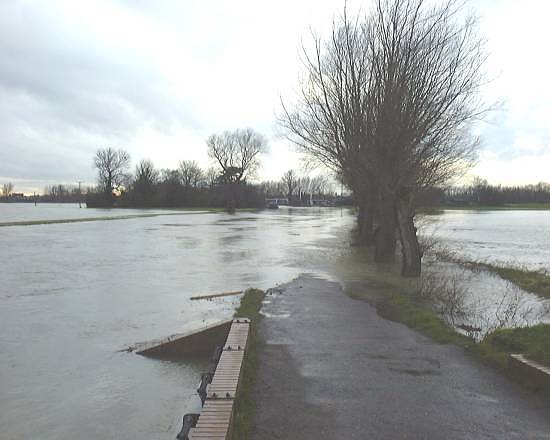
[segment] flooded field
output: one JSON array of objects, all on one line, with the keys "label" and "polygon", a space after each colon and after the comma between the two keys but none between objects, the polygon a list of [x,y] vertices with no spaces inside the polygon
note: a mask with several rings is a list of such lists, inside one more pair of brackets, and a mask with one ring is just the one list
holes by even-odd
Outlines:
[{"label": "flooded field", "polygon": [[[194,213],[110,221],[6,227],[0,228],[0,256],[3,262],[0,269],[0,353],[0,423],[3,439],[107,438],[134,439],[174,438],[184,413],[198,408],[194,393],[203,364],[199,361],[179,363],[157,361],[117,351],[129,344],[187,330],[232,315],[236,298],[219,299],[212,302],[188,300],[192,295],[230,291],[253,286],[266,288],[314,268],[315,262],[306,257],[307,253],[316,254],[318,259],[330,249],[321,250],[316,242],[335,236],[333,231],[347,230],[354,220],[345,210],[282,209],[255,213]],[[48,218],[57,219],[78,216],[105,216],[104,212],[68,206],[48,206]],[[12,219],[36,219],[39,214],[32,205],[10,205]]]},{"label": "flooded field", "polygon": [[[256,287],[265,288],[287,281],[304,272],[318,273],[362,290],[382,288],[375,275],[379,268],[366,262],[363,252],[350,246],[350,231],[355,224],[352,210],[336,208],[284,208],[259,212],[217,213],[172,212],[168,215],[120,220],[0,227],[0,353],[0,423],[3,439],[39,438],[44,439],[72,438],[170,439],[179,431],[182,415],[199,407],[194,391],[206,361],[197,359],[180,363],[148,359],[118,350],[133,343],[185,331],[231,315],[238,298],[223,298],[212,301],[189,301],[190,296]],[[550,212],[475,212],[451,211],[430,219],[438,235],[451,246],[474,258],[493,258],[550,270]],[[0,205],[0,222],[138,214],[146,211],[80,209],[76,206]],[[489,298],[504,287],[498,280],[479,279],[475,294]]]},{"label": "flooded field", "polygon": [[[544,210],[446,210],[434,215],[427,215],[420,219],[421,231],[428,240],[433,240],[438,248],[450,251],[461,260],[486,263],[531,270],[550,271],[550,211]],[[443,277],[448,286],[455,290],[453,308],[459,309],[457,319],[451,319],[455,325],[466,325],[483,329],[475,336],[479,338],[498,327],[511,327],[531,325],[541,322],[550,322],[550,300],[541,298],[534,294],[525,292],[514,284],[501,278],[496,274],[486,270],[472,271],[451,263],[430,260],[426,257],[424,274],[436,273]],[[456,301],[457,292],[461,293],[460,301]]]},{"label": "flooded field", "polygon": [[80,209],[78,204],[74,204],[62,203],[58,204],[50,203],[40,203],[36,205],[29,203],[0,203],[0,223],[34,221],[44,220],[43,221],[66,219],[90,218],[113,217],[122,217],[132,215],[144,215],[160,213],[169,213],[174,211],[151,209],[86,209],[84,203]]},{"label": "flooded field", "polygon": [[538,270],[550,270],[550,210],[445,210],[439,214],[424,216],[423,221],[426,233],[434,236],[450,249],[457,251],[468,260],[488,262]]}]

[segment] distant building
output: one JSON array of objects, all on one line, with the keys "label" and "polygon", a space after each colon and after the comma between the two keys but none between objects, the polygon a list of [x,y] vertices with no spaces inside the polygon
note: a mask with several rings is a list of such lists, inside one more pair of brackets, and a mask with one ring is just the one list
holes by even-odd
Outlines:
[{"label": "distant building", "polygon": [[286,198],[265,198],[266,204],[274,203],[277,205],[289,205],[288,199]]}]

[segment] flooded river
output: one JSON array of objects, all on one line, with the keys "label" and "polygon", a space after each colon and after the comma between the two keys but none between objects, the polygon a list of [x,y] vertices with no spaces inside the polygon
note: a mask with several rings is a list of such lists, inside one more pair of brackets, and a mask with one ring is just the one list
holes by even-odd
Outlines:
[{"label": "flooded river", "polygon": [[[76,223],[0,227],[0,354],[0,423],[3,439],[39,438],[44,439],[77,438],[162,439],[174,438],[179,429],[183,414],[197,408],[198,402],[194,392],[205,362],[196,361],[183,363],[163,362],[116,351],[130,344],[191,329],[232,315],[236,299],[220,299],[213,302],[188,300],[192,295],[232,291],[252,286],[266,288],[293,278],[299,273],[315,269],[315,261],[334,251],[317,244],[349,228],[354,220],[344,209],[281,209],[254,213],[182,213],[163,216]],[[128,212],[83,209],[73,206],[43,206],[0,204],[0,222],[29,220],[66,218],[123,215]]]},{"label": "flooded river", "polygon": [[426,232],[438,238],[450,249],[459,252],[461,256],[468,260],[475,261],[482,261],[517,267],[550,271],[550,210],[444,210],[441,214],[425,216]]},{"label": "flooded river", "polygon": [[[211,301],[189,301],[190,296],[256,287],[265,288],[287,281],[306,271],[337,279],[344,284],[377,287],[367,279],[372,271],[356,248],[350,247],[350,233],[355,221],[351,210],[336,208],[282,208],[278,210],[236,213],[154,212],[163,215],[116,220],[0,227],[0,354],[0,423],[3,439],[39,438],[44,439],[75,438],[170,439],[179,431],[182,415],[199,407],[194,391],[206,361],[197,359],[179,363],[149,359],[118,350],[130,344],[188,330],[232,315],[237,298],[228,298]],[[550,268],[550,212],[521,211],[496,213],[447,212],[433,220],[439,234],[452,245],[481,258],[495,257],[535,267]],[[0,204],[0,223],[31,220],[151,214],[151,211],[78,209],[75,205],[43,206]]]}]

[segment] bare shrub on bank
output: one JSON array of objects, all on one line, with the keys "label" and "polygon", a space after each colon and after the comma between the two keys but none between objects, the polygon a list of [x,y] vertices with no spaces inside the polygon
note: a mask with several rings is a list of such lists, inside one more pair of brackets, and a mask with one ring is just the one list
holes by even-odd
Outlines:
[{"label": "bare shrub on bank", "polygon": [[541,322],[550,315],[550,301],[539,302],[527,295],[507,281],[504,291],[492,303],[482,298],[472,299],[471,289],[467,287],[476,273],[464,268],[457,273],[451,274],[445,274],[432,267],[422,273],[420,295],[429,302],[436,313],[448,324],[462,331],[468,336],[477,341],[481,341],[488,335],[499,329],[531,326]]},{"label": "bare shrub on bank", "polygon": [[434,271],[424,271],[422,275],[420,292],[423,298],[428,299],[436,312],[440,316],[450,325],[454,327],[461,325],[467,318],[470,312],[466,301],[469,292],[463,281],[467,275],[464,270],[461,274],[447,275],[442,275]]},{"label": "bare shrub on bank", "polygon": [[540,323],[548,314],[550,310],[550,304],[546,302],[540,303],[527,296],[509,282],[499,301],[492,308],[489,306],[482,307],[480,305],[474,319],[477,324],[482,330],[480,336],[481,340],[491,333],[497,330],[506,328],[529,327]]}]

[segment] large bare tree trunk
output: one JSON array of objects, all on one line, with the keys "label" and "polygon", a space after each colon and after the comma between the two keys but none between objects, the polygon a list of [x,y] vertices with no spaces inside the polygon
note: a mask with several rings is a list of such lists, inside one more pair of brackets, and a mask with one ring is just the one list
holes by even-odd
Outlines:
[{"label": "large bare tree trunk", "polygon": [[396,247],[396,220],[394,198],[390,196],[382,197],[378,205],[378,213],[377,217],[378,221],[377,229],[375,235],[375,261],[380,262],[390,262],[394,260]]},{"label": "large bare tree trunk", "polygon": [[359,237],[360,243],[366,245],[370,245],[374,244],[374,211],[372,208],[372,204],[365,201],[361,201],[359,208],[358,219],[357,217],[358,225]]},{"label": "large bare tree trunk", "polygon": [[[341,21],[333,25],[332,34],[326,39],[314,39],[313,51],[304,50],[306,74],[295,111],[284,109],[283,124],[289,131],[290,137],[300,148],[336,171],[355,193],[369,196],[373,191],[376,207],[375,260],[381,262],[394,260],[397,230],[402,243],[403,275],[419,276],[421,255],[413,222],[412,197],[421,189],[444,184],[473,163],[478,142],[469,132],[475,122],[488,110],[482,102],[481,87],[486,83],[482,67],[486,56],[483,40],[475,35],[475,19],[462,14],[463,0],[444,0],[439,7],[425,0],[374,0],[375,6],[367,17],[348,20],[345,10]],[[359,219],[361,232],[366,213],[362,210]],[[405,187],[406,194],[398,193]]]},{"label": "large bare tree trunk", "polygon": [[406,277],[418,277],[421,273],[421,252],[416,233],[416,229],[414,225],[414,218],[409,197],[398,197],[396,207],[397,221],[401,246],[402,260],[402,275]]}]

